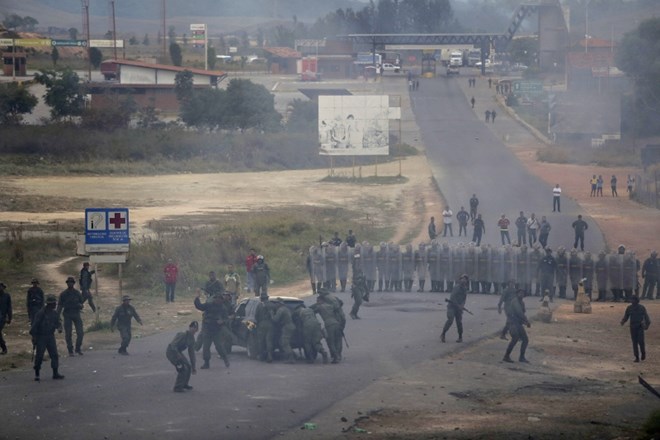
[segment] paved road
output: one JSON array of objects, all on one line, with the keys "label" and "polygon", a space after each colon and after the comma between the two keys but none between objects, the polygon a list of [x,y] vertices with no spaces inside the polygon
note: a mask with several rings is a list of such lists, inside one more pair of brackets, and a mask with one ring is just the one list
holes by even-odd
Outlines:
[{"label": "paved road", "polygon": [[[231,357],[231,368],[227,370],[217,358],[211,359],[211,370],[201,370],[190,380],[195,390],[182,394],[172,393],[175,370],[164,357],[164,349],[172,337],[170,333],[134,340],[129,349],[132,354],[128,357],[118,356],[114,350],[87,351],[83,357],[62,358],[61,372],[67,376],[63,381],[50,380],[48,364],[44,364],[42,383],[35,383],[29,370],[0,373],[0,391],[4,416],[0,438],[63,439],[121,438],[188,439],[223,438],[257,439],[272,438],[289,429],[296,429],[336,402],[340,401],[378,379],[467,344],[486,334],[491,334],[501,327],[503,318],[493,311],[498,299],[494,296],[472,295],[467,302],[476,314],[465,318],[465,344],[455,344],[455,328],[449,332],[447,345],[439,343],[438,336],[445,317],[444,294],[418,293],[376,293],[361,312],[362,320],[348,322],[346,334],[351,347],[344,351],[345,361],[337,365],[269,364],[249,360],[239,347]],[[340,294],[341,298],[350,305],[348,294]],[[341,422],[337,421],[334,433],[340,430]]]},{"label": "paved road", "polygon": [[[469,211],[469,200],[474,192],[480,200],[479,209],[486,224],[486,233],[483,242],[497,245],[501,244],[497,223],[501,214],[505,213],[511,222],[510,233],[512,242],[516,239],[515,219],[522,210],[527,216],[534,211],[539,219],[545,214],[552,227],[548,245],[555,248],[561,244],[568,249],[572,248],[574,235],[571,225],[578,215],[583,213],[578,204],[564,194],[561,199],[561,213],[552,213],[552,186],[531,175],[501,140],[506,135],[515,135],[518,141],[533,143],[538,142],[516,122],[505,114],[496,104],[492,97],[494,89],[489,89],[484,80],[478,80],[476,88],[466,89],[477,101],[474,111],[459,84],[459,80],[467,83],[467,77],[449,78],[443,76],[433,79],[423,80],[418,91],[411,93],[412,105],[434,176],[445,198],[455,215],[462,204]],[[604,247],[603,235],[594,221],[585,215],[590,228],[586,233],[585,250],[598,251]],[[498,114],[495,124],[484,124],[483,112],[487,109],[496,109]],[[435,214],[437,227],[441,230],[441,212]],[[458,226],[454,218],[454,242],[462,241],[456,237]],[[588,179],[585,175],[585,186]]]}]

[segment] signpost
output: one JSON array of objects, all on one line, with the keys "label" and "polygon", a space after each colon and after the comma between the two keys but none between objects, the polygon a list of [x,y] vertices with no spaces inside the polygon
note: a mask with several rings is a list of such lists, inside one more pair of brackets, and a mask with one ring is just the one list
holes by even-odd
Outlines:
[{"label": "signpost", "polygon": [[204,47],[204,52],[205,70],[208,70],[208,48],[207,31],[206,24],[191,24],[190,29],[192,33],[193,47]]},{"label": "signpost", "polygon": [[[90,256],[90,261],[94,263],[119,263],[119,297],[122,298],[122,264],[126,262],[126,255],[129,251],[130,241],[129,208],[86,208],[85,213],[85,250]],[[98,294],[98,272],[96,287]]]},{"label": "signpost", "polygon": [[60,39],[52,39],[51,42],[52,46],[67,47],[87,47],[87,41],[85,40]]}]

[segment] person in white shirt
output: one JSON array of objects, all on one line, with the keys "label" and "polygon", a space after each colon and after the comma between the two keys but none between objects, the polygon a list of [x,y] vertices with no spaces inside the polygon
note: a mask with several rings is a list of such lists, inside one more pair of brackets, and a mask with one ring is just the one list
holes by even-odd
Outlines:
[{"label": "person in white shirt", "polygon": [[560,203],[561,189],[559,184],[555,184],[557,185],[553,188],[553,212],[558,211],[556,212],[561,212],[560,205]]},{"label": "person in white shirt", "polygon": [[442,214],[443,218],[443,237],[446,237],[447,233],[448,230],[449,232],[451,237],[453,237],[452,222],[453,213],[448,205],[445,210],[444,210]]},{"label": "person in white shirt", "polygon": [[534,244],[537,240],[537,232],[539,225],[537,218],[535,217],[535,213],[532,213],[530,217],[527,221],[527,224],[528,234],[530,246]]}]

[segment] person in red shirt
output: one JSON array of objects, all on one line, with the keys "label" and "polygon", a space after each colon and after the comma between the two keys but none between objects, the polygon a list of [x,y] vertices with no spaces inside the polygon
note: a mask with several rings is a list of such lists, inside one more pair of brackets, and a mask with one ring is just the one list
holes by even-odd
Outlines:
[{"label": "person in red shirt", "polygon": [[255,249],[251,247],[250,252],[246,258],[245,264],[247,275],[247,290],[250,294],[254,288],[255,282],[254,275],[252,271],[252,267],[256,264],[257,259],[257,255]]},{"label": "person in red shirt", "polygon": [[[505,214],[502,214],[501,217],[498,222],[498,226],[500,230],[501,236],[502,245],[509,244],[511,244],[509,233],[509,228],[510,222],[508,218],[506,218]],[[505,239],[506,241],[508,243],[505,243]]]},{"label": "person in red shirt", "polygon": [[174,298],[175,288],[177,280],[178,274],[178,266],[174,263],[172,259],[168,259],[168,263],[167,263],[164,268],[165,292],[166,296],[166,302],[174,302]]}]

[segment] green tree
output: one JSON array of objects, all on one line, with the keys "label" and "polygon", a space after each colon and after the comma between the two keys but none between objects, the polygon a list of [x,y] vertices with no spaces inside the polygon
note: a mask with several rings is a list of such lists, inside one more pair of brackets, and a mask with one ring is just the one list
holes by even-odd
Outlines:
[{"label": "green tree", "polygon": [[178,72],[175,76],[175,93],[178,101],[181,102],[189,101],[193,99],[194,90],[193,81],[193,76],[192,72],[188,70],[181,71],[183,72]]},{"label": "green tree", "polygon": [[31,113],[34,108],[38,103],[38,99],[28,91],[26,87],[17,83],[0,83],[0,124],[12,124],[17,125],[21,123],[24,114]]},{"label": "green tree", "polygon": [[60,72],[56,72],[51,70],[42,70],[34,76],[37,82],[46,86],[45,101],[50,107],[51,117],[55,120],[62,118],[69,118],[81,115],[84,109],[84,105],[85,89],[76,73],[68,68]]},{"label": "green tree", "polygon": [[52,51],[51,52],[51,59],[53,63],[53,66],[56,66],[59,59],[59,52],[57,48],[58,47],[53,47]]},{"label": "green tree", "polygon": [[113,131],[118,129],[127,128],[132,116],[136,111],[136,103],[130,95],[123,95],[108,93],[106,100],[112,104],[105,108],[88,108],[84,109],[81,115],[81,126],[88,129],[103,131]]},{"label": "green tree", "polygon": [[220,126],[224,128],[238,128],[242,130],[253,128],[262,129],[268,131],[277,131],[280,127],[281,115],[274,109],[274,96],[262,85],[256,84],[249,80],[243,79],[232,79],[229,83],[226,90],[227,97],[226,108],[232,109],[231,110]]},{"label": "green tree", "polygon": [[90,62],[95,69],[98,69],[103,59],[103,55],[100,49],[96,48],[97,47],[93,47],[88,50],[90,51],[89,52]]},{"label": "green tree", "polygon": [[16,30],[21,27],[22,27],[24,23],[24,18],[16,14],[12,14],[8,16],[3,20],[3,26],[7,28],[8,29],[12,29]]},{"label": "green tree", "polygon": [[181,66],[182,64],[182,53],[181,48],[178,44],[173,42],[174,43],[171,43],[169,47],[170,57],[173,64],[173,65],[177,66]]},{"label": "green tree", "polygon": [[168,37],[170,42],[176,42],[176,35],[175,26],[171,25],[168,28]]},{"label": "green tree", "polygon": [[134,35],[130,37],[129,41],[129,45],[133,46],[138,45],[138,41],[136,37]]},{"label": "green tree", "polygon": [[149,46],[150,42],[148,34],[145,34],[143,39],[142,44],[145,46]]},{"label": "green tree", "polygon": [[509,44],[508,50],[511,56],[511,61],[515,63],[521,63],[531,67],[536,65],[536,60],[538,59],[539,45],[538,37],[523,37],[513,39]]},{"label": "green tree", "polygon": [[215,48],[211,45],[208,49],[207,54],[207,64],[209,69],[212,70],[214,69],[217,61]]},{"label": "green tree", "polygon": [[76,40],[78,35],[78,30],[74,27],[72,27],[68,29],[68,31],[70,39],[75,40]]},{"label": "green tree", "polygon": [[634,110],[634,115],[627,115],[625,126],[627,130],[633,130],[638,134],[655,133],[660,132],[660,128],[657,121],[660,116],[660,43],[660,18],[651,18],[640,23],[637,29],[625,34],[615,57],[616,66],[634,80],[635,92],[630,104]]},{"label": "green tree", "polygon": [[316,102],[308,100],[294,99],[288,106],[288,118],[286,126],[288,132],[304,132],[313,133],[318,130],[318,105]]},{"label": "green tree", "polygon": [[181,120],[188,126],[212,130],[219,127],[223,127],[227,126],[227,117],[228,109],[227,104],[226,91],[221,89],[209,89],[211,90],[198,91],[194,92],[193,98],[182,102],[180,116]]},{"label": "green tree", "polygon": [[29,32],[33,32],[38,24],[39,24],[38,20],[30,16],[25,16],[23,19],[23,26],[22,24],[23,29],[24,29]]}]

